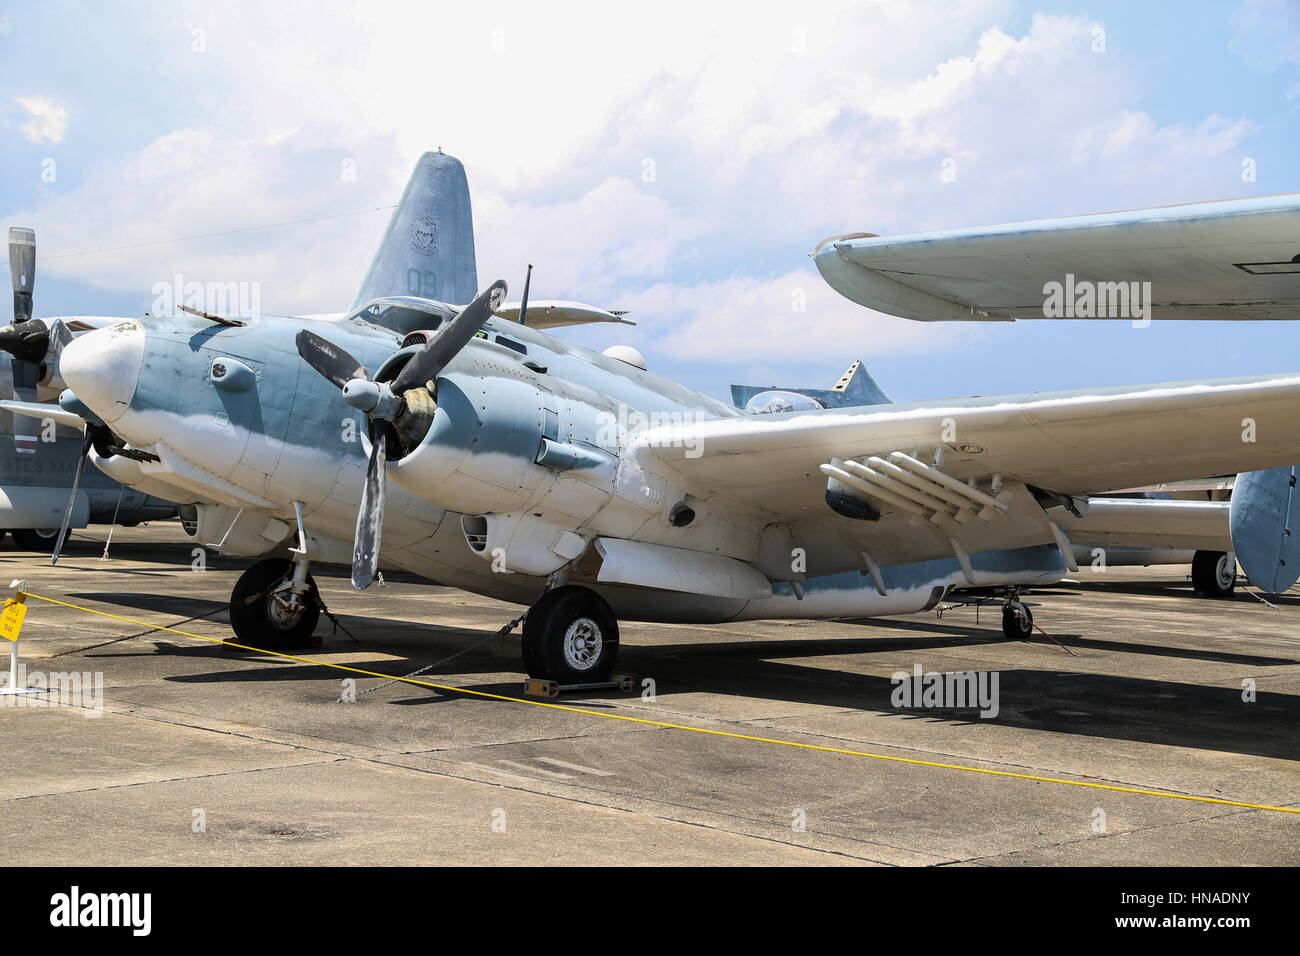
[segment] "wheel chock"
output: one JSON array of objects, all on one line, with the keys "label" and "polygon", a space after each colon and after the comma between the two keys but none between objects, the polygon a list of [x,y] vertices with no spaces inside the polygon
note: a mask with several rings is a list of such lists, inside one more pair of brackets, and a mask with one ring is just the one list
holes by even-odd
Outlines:
[{"label": "wheel chock", "polygon": [[613,690],[630,691],[636,689],[638,678],[634,676],[626,676],[616,680],[600,682],[563,684],[551,680],[530,678],[524,682],[523,693],[529,696],[551,698],[557,697],[562,693],[597,690]]}]

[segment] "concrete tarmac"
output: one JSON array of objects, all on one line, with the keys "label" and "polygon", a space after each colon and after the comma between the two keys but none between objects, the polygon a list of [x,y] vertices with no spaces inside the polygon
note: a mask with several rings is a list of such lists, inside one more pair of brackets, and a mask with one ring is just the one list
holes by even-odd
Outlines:
[{"label": "concrete tarmac", "polygon": [[[365,694],[383,681],[159,632],[57,659],[51,656],[138,632],[141,626],[31,600],[18,650],[28,672],[89,674],[71,706],[37,707],[0,697],[0,840],[10,864],[232,864],[1285,865],[1300,863],[1300,814],[1176,799],[1180,795],[1300,808],[1300,598],[1286,597],[1269,606],[1241,590],[1227,601],[1194,597],[1185,567],[1081,571],[1071,582],[1030,594],[1036,623],[1056,640],[1007,641],[995,607],[862,621],[749,623],[715,626],[624,624],[619,670],[653,679],[653,691],[587,693],[558,699],[589,714],[395,684]],[[342,569],[316,569],[322,597],[356,641],[321,619],[322,649],[298,652],[317,661],[398,676],[449,657],[418,680],[519,697],[519,641],[492,637],[520,608],[401,575],[365,592],[354,591]],[[225,606],[239,572],[252,562],[209,554],[201,574],[177,525],[115,530],[108,560],[101,560],[107,529],[78,531],[58,567],[5,541],[0,572],[38,594],[158,625],[209,614],[180,628],[217,639],[230,638]],[[972,707],[897,707],[891,674],[921,670],[997,675],[997,714],[985,719]],[[601,717],[615,715],[828,748],[807,749]],[[1152,795],[1079,787],[1032,776],[1160,792]],[[337,701],[354,678],[357,701]]]}]

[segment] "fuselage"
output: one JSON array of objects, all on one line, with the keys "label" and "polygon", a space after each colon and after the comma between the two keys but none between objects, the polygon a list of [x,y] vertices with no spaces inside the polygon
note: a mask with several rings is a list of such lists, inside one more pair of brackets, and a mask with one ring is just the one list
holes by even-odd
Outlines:
[{"label": "fuselage", "polygon": [[[767,522],[762,514],[710,505],[685,528],[673,522],[673,507],[692,499],[669,472],[647,466],[629,446],[637,427],[738,416],[739,409],[651,373],[519,323],[494,318],[437,378],[437,418],[422,446],[390,466],[381,563],[488,596],[524,603],[534,600],[566,559],[549,554],[554,531],[635,540],[751,560]],[[349,562],[370,440],[365,416],[342,402],[338,388],[301,361],[294,342],[299,329],[310,328],[359,359],[372,376],[402,360],[402,337],[417,328],[379,326],[357,319],[322,321],[260,317],[234,328],[191,318],[146,317],[85,335],[64,350],[61,373],[77,396],[133,447],[157,456],[158,461],[100,464],[117,477],[201,506],[197,534],[201,543],[235,554],[265,554],[296,543],[298,503],[312,560]],[[643,619],[717,621],[742,617],[817,617],[907,613],[932,603],[962,576],[955,561],[933,561],[885,571],[893,580],[884,596],[856,572],[810,578],[797,590],[778,584],[768,599],[666,593],[625,586],[597,586],[620,616]],[[1064,567],[1054,546],[991,553],[978,561],[984,584],[1058,580]],[[539,465],[547,441],[553,454],[579,456],[565,467]],[[472,546],[496,534],[508,546],[487,551]],[[462,517],[488,513],[481,527]]]}]

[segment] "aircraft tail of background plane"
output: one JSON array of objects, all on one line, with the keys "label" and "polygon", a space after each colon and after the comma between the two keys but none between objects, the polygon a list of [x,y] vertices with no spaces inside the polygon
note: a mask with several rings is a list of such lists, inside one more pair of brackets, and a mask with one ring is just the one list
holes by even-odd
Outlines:
[{"label": "aircraft tail of background plane", "polygon": [[419,159],[353,304],[353,310],[374,299],[387,296],[412,295],[457,305],[468,304],[478,293],[470,193],[464,167],[460,161],[439,151],[426,153]]},{"label": "aircraft tail of background plane", "polygon": [[757,395],[770,391],[789,392],[812,398],[827,408],[851,407],[873,405],[892,404],[892,400],[881,389],[867,371],[861,360],[856,360],[846,371],[832,389],[818,389],[769,386],[731,385],[733,405],[743,408]]}]

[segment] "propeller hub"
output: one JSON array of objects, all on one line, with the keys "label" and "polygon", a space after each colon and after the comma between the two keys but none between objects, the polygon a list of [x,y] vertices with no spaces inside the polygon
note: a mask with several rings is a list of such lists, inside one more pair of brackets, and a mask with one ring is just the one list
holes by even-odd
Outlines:
[{"label": "propeller hub", "polygon": [[342,397],[346,403],[373,418],[391,421],[400,413],[403,403],[402,397],[395,395],[388,384],[361,378],[355,378],[348,381],[342,389]]},{"label": "propeller hub", "polygon": [[375,410],[379,403],[381,396],[379,384],[363,379],[355,378],[346,383],[342,390],[342,397],[347,404],[367,414]]}]

